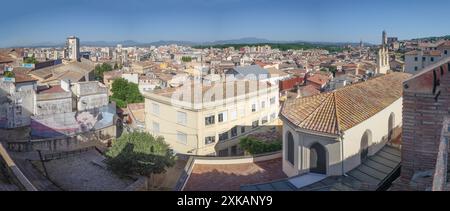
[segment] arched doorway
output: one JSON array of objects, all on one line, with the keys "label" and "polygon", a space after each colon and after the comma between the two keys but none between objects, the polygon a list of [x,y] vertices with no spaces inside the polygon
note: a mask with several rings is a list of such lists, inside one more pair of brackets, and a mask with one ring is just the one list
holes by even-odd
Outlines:
[{"label": "arched doorway", "polygon": [[291,132],[287,132],[287,155],[286,155],[288,162],[290,162],[293,166],[294,164],[294,146],[294,140],[293,136]]},{"label": "arched doorway", "polygon": [[322,174],[326,174],[326,152],[325,148],[321,145],[317,143],[314,143],[310,148],[310,172],[313,173]]},{"label": "arched doorway", "polygon": [[368,157],[369,149],[369,143],[371,143],[371,141],[372,135],[370,130],[366,130],[361,139],[360,150],[361,162],[365,161]]},{"label": "arched doorway", "polygon": [[393,113],[391,113],[388,121],[388,141],[392,141],[394,129],[395,121],[395,114]]}]

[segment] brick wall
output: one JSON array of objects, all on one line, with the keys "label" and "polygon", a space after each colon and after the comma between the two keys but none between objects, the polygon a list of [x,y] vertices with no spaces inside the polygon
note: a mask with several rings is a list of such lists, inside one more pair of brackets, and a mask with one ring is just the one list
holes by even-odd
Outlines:
[{"label": "brick wall", "polygon": [[[405,82],[405,86],[403,96],[403,129],[402,152],[402,167],[400,180],[404,183],[410,181],[414,174],[425,171],[430,170],[435,168],[442,126],[443,117],[450,114],[450,74],[447,63],[443,67],[443,76],[439,68],[436,71],[436,75],[440,80],[440,86],[437,86],[436,90],[433,94],[433,79],[429,77],[433,70],[426,74],[420,75]],[[421,89],[417,88],[417,84],[420,84]],[[418,189],[423,189],[427,184]]]}]

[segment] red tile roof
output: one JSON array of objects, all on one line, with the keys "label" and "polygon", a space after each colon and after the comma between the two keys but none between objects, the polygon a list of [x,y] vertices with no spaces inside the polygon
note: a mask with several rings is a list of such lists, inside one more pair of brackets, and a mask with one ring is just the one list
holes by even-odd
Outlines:
[{"label": "red tile roof", "polygon": [[329,82],[330,81],[330,77],[325,75],[319,74],[315,74],[307,78],[307,81],[317,84],[321,85],[321,86]]},{"label": "red tile roof", "polygon": [[390,105],[401,97],[403,88],[402,83],[405,79],[409,78],[411,74],[403,73],[392,73],[368,81],[347,86],[329,93],[320,94],[309,97],[296,99],[287,101],[281,112],[282,117],[298,127],[304,129],[321,133],[325,133],[334,135],[338,135],[340,130],[345,131],[368,119],[385,108]]},{"label": "red tile roof", "polygon": [[45,94],[56,93],[67,92],[63,89],[62,89],[60,85],[56,85],[58,86],[53,86],[48,89],[40,91],[39,93],[41,94]]}]

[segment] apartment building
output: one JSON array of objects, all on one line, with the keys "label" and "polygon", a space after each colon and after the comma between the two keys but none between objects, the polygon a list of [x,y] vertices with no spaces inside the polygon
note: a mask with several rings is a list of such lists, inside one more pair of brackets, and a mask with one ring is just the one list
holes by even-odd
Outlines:
[{"label": "apartment building", "polygon": [[450,55],[450,41],[446,41],[444,42],[439,42],[439,44],[434,45],[433,44],[431,48],[430,45],[424,46],[419,46],[419,49],[408,52],[405,55],[405,71],[412,74],[416,74],[425,67],[435,63]]},{"label": "apartment building", "polygon": [[222,82],[210,84],[203,84],[199,82],[192,84],[186,84],[177,88],[169,88],[145,94],[145,120],[146,130],[155,135],[164,137],[166,141],[177,153],[203,155],[231,156],[240,154],[239,139],[253,132],[264,129],[277,122],[279,109],[278,86],[255,81],[235,81],[231,82]]}]

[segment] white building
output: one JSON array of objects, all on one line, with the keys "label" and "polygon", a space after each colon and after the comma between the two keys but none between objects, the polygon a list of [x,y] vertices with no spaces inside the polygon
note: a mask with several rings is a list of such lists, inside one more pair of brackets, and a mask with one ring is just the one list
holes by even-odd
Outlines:
[{"label": "white building", "polygon": [[255,131],[278,123],[279,102],[278,95],[278,86],[271,86],[267,83],[259,83],[255,81],[236,81],[234,82],[209,84],[186,84],[181,87],[164,89],[145,93],[145,118],[146,130],[156,135],[164,136],[165,140],[176,152],[184,154],[211,155],[217,155],[221,156],[236,155],[240,152],[239,147],[239,139]]},{"label": "white building", "polygon": [[432,64],[440,60],[449,56],[450,54],[450,40],[445,42],[440,42],[432,47],[429,45],[423,45],[420,49],[411,51],[405,54],[405,72],[413,74],[420,72],[423,68]]},{"label": "white building", "polygon": [[358,166],[369,157],[377,152],[390,140],[396,136],[397,127],[401,127],[402,117],[402,82],[410,76],[410,74],[396,72],[372,79],[368,81],[347,86],[332,92],[287,101],[283,107],[280,115],[283,122],[283,171],[290,177],[310,173],[324,174],[330,176],[342,175]]},{"label": "white building", "polygon": [[80,43],[79,38],[78,38],[74,36],[71,36],[67,38],[66,49],[67,47],[67,58],[73,61],[79,61],[80,59]]}]

